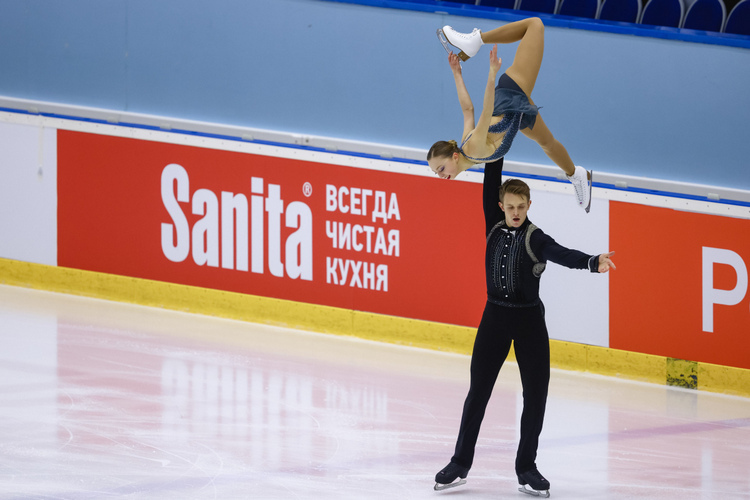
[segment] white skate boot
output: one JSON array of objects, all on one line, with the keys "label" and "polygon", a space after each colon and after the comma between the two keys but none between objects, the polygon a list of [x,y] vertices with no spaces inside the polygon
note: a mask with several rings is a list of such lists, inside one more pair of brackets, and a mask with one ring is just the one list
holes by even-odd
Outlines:
[{"label": "white skate boot", "polygon": [[478,52],[483,43],[480,30],[476,28],[470,33],[467,34],[458,32],[449,26],[445,26],[437,31],[437,36],[447,52],[451,52],[447,44],[449,44],[461,50],[458,55],[463,62],[467,60]]},{"label": "white skate boot", "polygon": [[590,211],[592,187],[593,171],[586,171],[582,166],[576,166],[574,174],[571,176],[566,175],[567,179],[573,184],[578,204],[588,213]]}]

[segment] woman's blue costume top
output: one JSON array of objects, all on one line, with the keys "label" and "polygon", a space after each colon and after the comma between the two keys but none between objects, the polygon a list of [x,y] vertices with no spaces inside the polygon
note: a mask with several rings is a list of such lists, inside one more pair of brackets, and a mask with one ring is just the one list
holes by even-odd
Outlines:
[{"label": "woman's blue costume top", "polygon": [[499,79],[495,91],[493,116],[503,115],[502,119],[489,127],[488,132],[497,134],[505,132],[502,142],[491,156],[484,158],[476,158],[466,155],[462,149],[471,136],[471,134],[463,141],[459,149],[466,158],[479,163],[494,161],[504,157],[509,150],[518,131],[527,128],[533,129],[538,111],[538,107],[530,103],[528,98],[518,85],[505,72]]}]

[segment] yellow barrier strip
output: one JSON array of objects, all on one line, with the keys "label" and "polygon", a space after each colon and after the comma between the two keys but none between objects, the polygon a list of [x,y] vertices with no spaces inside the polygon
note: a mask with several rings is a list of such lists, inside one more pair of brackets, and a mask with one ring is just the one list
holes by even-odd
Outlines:
[{"label": "yellow barrier strip", "polygon": [[[474,328],[451,325],[256,296],[224,291],[31,263],[0,258],[0,283],[11,285],[136,304],[323,333],[352,336],[364,339],[471,355],[475,332]],[[550,340],[551,361],[554,368],[583,371],[661,384],[666,384],[750,397],[750,370],[690,361],[555,340]],[[509,360],[514,359],[512,349]]]}]

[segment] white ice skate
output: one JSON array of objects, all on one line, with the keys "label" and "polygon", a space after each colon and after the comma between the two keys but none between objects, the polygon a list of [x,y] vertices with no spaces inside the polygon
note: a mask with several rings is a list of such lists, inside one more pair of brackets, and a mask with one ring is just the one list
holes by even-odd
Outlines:
[{"label": "white ice skate", "polygon": [[570,176],[566,175],[567,179],[573,184],[578,204],[588,213],[590,212],[593,172],[594,171],[588,171],[580,166],[576,166],[574,174]]},{"label": "white ice skate", "polygon": [[437,29],[437,36],[443,46],[448,53],[452,53],[448,45],[452,45],[460,50],[458,55],[461,60],[465,61],[474,56],[479,50],[483,43],[480,30],[476,28],[470,33],[467,34],[458,32],[451,27],[446,25],[441,29]]},{"label": "white ice skate", "polygon": [[534,496],[546,498],[550,496],[549,490],[550,484],[539,472],[536,468],[529,471],[518,475],[518,479],[520,486],[518,490],[520,492]]},{"label": "white ice skate", "polygon": [[434,490],[439,491],[460,486],[466,483],[466,477],[468,474],[469,468],[463,467],[455,463],[451,462],[446,467],[436,474]]}]

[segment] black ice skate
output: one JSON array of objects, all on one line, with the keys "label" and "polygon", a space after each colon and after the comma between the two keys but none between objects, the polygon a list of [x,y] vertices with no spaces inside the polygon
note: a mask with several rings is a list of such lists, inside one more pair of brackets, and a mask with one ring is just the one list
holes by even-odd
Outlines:
[{"label": "black ice skate", "polygon": [[438,491],[462,485],[466,483],[465,479],[468,474],[469,468],[463,467],[455,463],[451,462],[446,467],[436,474],[435,479],[436,483],[434,489]]},{"label": "black ice skate", "polygon": [[525,493],[531,495],[546,498],[550,496],[549,490],[550,484],[539,472],[536,468],[521,474],[518,474],[518,480],[520,485],[519,492]]}]

